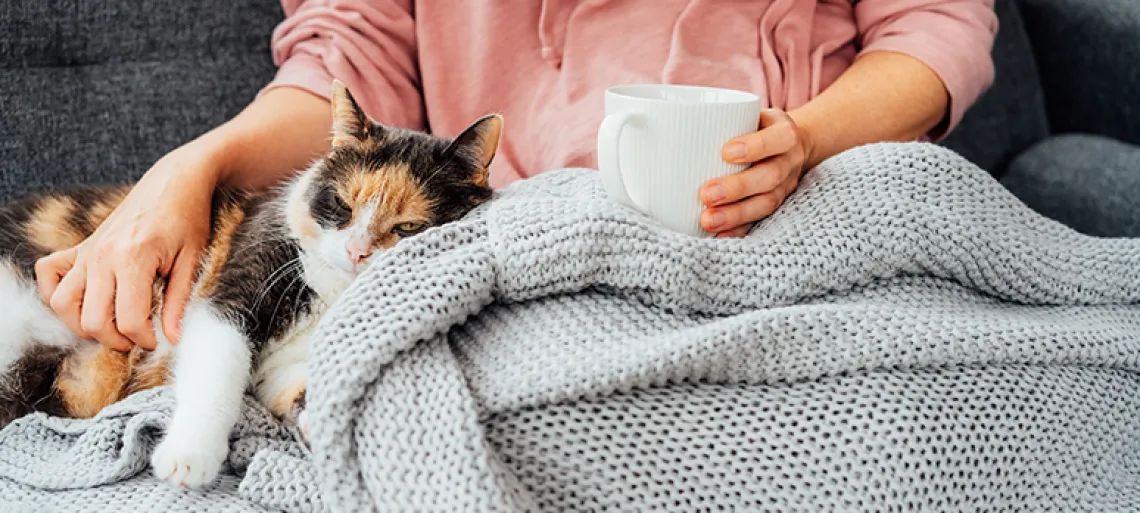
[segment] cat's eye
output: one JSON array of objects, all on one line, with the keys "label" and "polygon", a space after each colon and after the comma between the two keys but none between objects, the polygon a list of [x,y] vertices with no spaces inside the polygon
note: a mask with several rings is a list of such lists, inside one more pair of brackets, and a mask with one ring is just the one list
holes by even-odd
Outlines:
[{"label": "cat's eye", "polygon": [[332,187],[324,187],[317,194],[312,206],[313,214],[316,219],[323,224],[338,228],[343,228],[351,221],[352,213],[352,209],[336,192]]},{"label": "cat's eye", "polygon": [[426,224],[421,222],[407,222],[399,224],[394,227],[393,231],[402,237],[414,235],[422,231],[426,228]]}]

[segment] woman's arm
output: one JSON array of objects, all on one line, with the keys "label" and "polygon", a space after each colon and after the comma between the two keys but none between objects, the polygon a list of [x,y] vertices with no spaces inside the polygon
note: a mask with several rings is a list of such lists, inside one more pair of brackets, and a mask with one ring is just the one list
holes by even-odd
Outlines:
[{"label": "woman's arm", "polygon": [[273,32],[273,57],[280,68],[276,78],[253,103],[232,120],[164,156],[145,175],[93,235],[74,248],[50,255],[37,263],[36,274],[42,296],[68,327],[84,338],[94,338],[106,346],[125,350],[135,344],[152,349],[156,343],[150,316],[152,285],[157,275],[168,278],[162,323],[166,335],[176,340],[182,315],[190,295],[195,269],[209,234],[211,196],[218,185],[258,189],[278,182],[327,150],[331,116],[328,100],[333,76],[349,85],[370,115],[387,124],[418,128],[424,121],[416,68],[415,31],[411,0],[282,0],[288,18]]},{"label": "woman's arm", "polygon": [[231,120],[206,134],[193,144],[201,144],[203,155],[215,155],[217,160],[211,171],[218,174],[212,179],[217,183],[231,187],[247,189],[261,189],[277,183],[296,170],[302,169],[328,150],[330,129],[332,121],[330,104],[327,99],[293,87],[279,87],[265,92]]},{"label": "woman's arm", "polygon": [[222,157],[220,182],[230,186],[260,188],[279,182],[284,174],[304,167],[328,149],[328,134],[331,124],[330,99],[332,82],[335,77],[345,83],[368,114],[383,124],[422,129],[424,116],[416,60],[415,22],[410,0],[282,0],[286,19],[274,31],[271,43],[274,62],[280,67],[276,76],[246,110],[211,134]]},{"label": "woman's arm", "polygon": [[845,150],[864,144],[888,141],[913,141],[934,131],[937,126],[948,122],[949,95],[942,82],[931,68],[915,58],[905,54],[884,51],[864,54],[827,89],[809,103],[788,112],[788,116],[802,132],[805,151],[804,169],[810,169],[824,160]]},{"label": "woman's arm", "polygon": [[720,236],[743,236],[754,222],[772,214],[795,189],[803,172],[836,154],[859,145],[876,142],[914,140],[926,135],[939,139],[955,126],[965,111],[992,82],[993,65],[990,53],[997,26],[991,0],[864,0],[856,5],[856,16],[863,48],[855,62],[830,86],[810,102],[787,113],[774,109],[762,114],[760,130],[726,143],[722,151],[725,161],[755,164],[743,172],[706,182],[699,195],[706,208],[701,219],[703,228]]},{"label": "woman's arm", "polygon": [[425,114],[419,74],[415,19],[412,0],[281,0],[287,19],[274,30],[271,46],[274,61],[280,68],[273,82],[267,86],[266,91],[285,86],[298,88],[329,100],[331,83],[334,78],[343,82],[366,113],[378,122],[390,126],[418,129],[425,128]]},{"label": "woman's arm", "polygon": [[741,163],[757,163],[746,171],[710,181],[700,191],[702,201],[708,206],[701,219],[704,229],[725,236],[744,236],[753,222],[773,213],[795,189],[803,172],[836,154],[859,145],[876,142],[914,140],[928,133],[947,119],[948,93],[936,74],[926,65],[911,56],[892,52],[874,52],[862,56],[824,92],[804,106],[786,113],[778,110],[765,111],[761,119],[761,130],[729,142],[722,151],[725,161]]}]

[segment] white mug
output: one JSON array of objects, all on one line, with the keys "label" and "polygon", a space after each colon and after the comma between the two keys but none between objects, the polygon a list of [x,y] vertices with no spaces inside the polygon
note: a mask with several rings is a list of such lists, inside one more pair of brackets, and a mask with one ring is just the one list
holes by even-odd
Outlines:
[{"label": "white mug", "polygon": [[707,180],[739,172],[748,166],[724,162],[721,155],[721,147],[730,140],[758,129],[761,103],[756,95],[736,90],[678,85],[624,85],[609,88],[605,93],[605,118],[599,130],[597,141],[598,166],[603,184],[609,198],[639,211],[673,230],[695,236],[710,236],[700,225],[699,220],[704,207],[699,200],[699,189]]}]

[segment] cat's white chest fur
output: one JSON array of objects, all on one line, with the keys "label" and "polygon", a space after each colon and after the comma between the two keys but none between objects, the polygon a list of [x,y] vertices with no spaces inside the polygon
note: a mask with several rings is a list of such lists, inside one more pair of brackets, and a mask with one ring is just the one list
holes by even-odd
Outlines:
[{"label": "cat's white chest fur", "polygon": [[282,336],[270,341],[260,353],[254,371],[252,383],[256,397],[276,415],[284,415],[292,409],[293,401],[305,389],[307,361],[312,337],[320,320],[333,302],[339,297],[352,281],[353,276],[332,268],[304,253],[301,258],[306,283],[316,292],[307,314],[298,318]]},{"label": "cat's white chest fur", "polygon": [[311,338],[323,312],[313,312],[298,319],[292,328],[283,336],[270,342],[260,353],[259,360],[255,366],[252,383],[256,397],[276,415],[283,415],[290,411],[294,400],[306,388],[306,367]]}]

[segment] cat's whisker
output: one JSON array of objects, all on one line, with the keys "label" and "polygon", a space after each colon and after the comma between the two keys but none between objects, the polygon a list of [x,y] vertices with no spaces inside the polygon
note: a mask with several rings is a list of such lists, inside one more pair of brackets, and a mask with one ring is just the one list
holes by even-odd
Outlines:
[{"label": "cat's whisker", "polygon": [[258,292],[253,302],[248,308],[249,313],[255,313],[277,283],[294,272],[298,276],[303,275],[302,265],[298,258],[297,261],[287,264],[275,272],[276,276],[271,282],[267,279],[267,282],[263,283]]},{"label": "cat's whisker", "polygon": [[[299,272],[285,288],[280,295],[272,313],[269,318],[272,319],[277,319],[277,313],[283,301],[288,295],[293,286],[299,280],[303,279],[304,275]],[[302,289],[307,286],[304,282],[300,285]],[[298,291],[298,296],[300,296],[301,291]]]},{"label": "cat's whisker", "polygon": [[8,259],[15,260],[18,254],[20,249],[26,245],[25,241],[21,241],[8,253]]},{"label": "cat's whisker", "polygon": [[273,271],[259,286],[252,305],[255,309],[264,295],[272,288],[284,273],[288,273],[301,262],[299,256],[290,260]]},{"label": "cat's whisker", "polygon": [[[276,270],[262,283],[257,292],[250,308],[251,312],[255,312],[266,296],[276,283],[280,281],[283,277],[296,270],[302,266],[301,257],[299,256],[284,264]],[[300,275],[304,273],[297,273]]]}]

